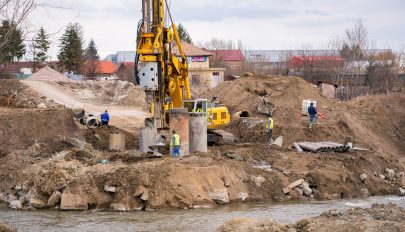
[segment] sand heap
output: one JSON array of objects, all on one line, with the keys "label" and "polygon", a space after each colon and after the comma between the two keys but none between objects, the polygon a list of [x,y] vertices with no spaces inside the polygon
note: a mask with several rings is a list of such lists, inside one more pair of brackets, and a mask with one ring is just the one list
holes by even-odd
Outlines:
[{"label": "sand heap", "polygon": [[66,82],[71,80],[59,72],[58,72],[47,66],[38,71],[34,74],[27,78],[27,80],[34,81],[57,81],[55,82],[61,81]]},{"label": "sand heap", "polygon": [[[274,103],[277,108],[273,115],[275,122],[274,136],[284,136],[284,145],[289,147],[295,141],[332,141],[341,143],[353,141],[356,145],[383,151],[392,154],[401,154],[401,150],[405,149],[404,137],[405,119],[404,94],[393,94],[362,97],[350,102],[342,102],[324,97],[319,89],[299,77],[253,75],[240,78],[232,82],[226,82],[214,89],[205,93],[204,97],[209,98],[216,96],[228,107],[232,114],[246,109],[253,116],[247,120],[232,118],[231,124],[227,129],[239,138],[241,142],[266,142],[264,123],[260,120],[265,120],[265,116],[257,113],[257,107],[263,98]],[[316,125],[312,130],[308,130],[309,117],[301,116],[300,111],[303,99],[313,99],[317,101],[318,112],[325,114],[327,118],[320,120],[321,125]]]}]

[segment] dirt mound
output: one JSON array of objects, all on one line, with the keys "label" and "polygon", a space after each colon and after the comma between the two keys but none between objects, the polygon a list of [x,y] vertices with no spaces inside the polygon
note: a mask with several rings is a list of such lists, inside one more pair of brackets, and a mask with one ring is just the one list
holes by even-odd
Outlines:
[{"label": "dirt mound", "polygon": [[114,134],[117,133],[121,134],[125,134],[126,148],[127,150],[139,149],[139,145],[138,139],[140,139],[136,135],[120,129],[116,127],[112,126],[103,126],[98,128],[85,130],[84,132],[85,140],[88,143],[92,144],[95,149],[103,151],[108,151],[109,149],[109,142],[110,134]]},{"label": "dirt mound", "polygon": [[80,138],[80,132],[73,120],[73,111],[66,109],[31,110],[27,109],[12,109],[0,108],[0,115],[1,119],[0,130],[0,153],[7,154],[12,151],[26,149],[34,144],[46,144],[45,148],[49,151],[57,151],[69,146],[68,140],[71,138]]},{"label": "dirt mound", "polygon": [[144,93],[138,88],[129,82],[123,81],[86,81],[82,82],[59,82],[59,87],[66,91],[71,93],[80,98],[81,102],[86,102],[102,104],[107,104],[126,106],[141,106],[145,105],[145,100]]},{"label": "dirt mound", "polygon": [[37,94],[33,92],[27,87],[19,82],[18,80],[14,79],[8,80],[0,80],[0,107],[17,108],[50,108],[59,107],[59,105],[45,97],[41,97]]},{"label": "dirt mound", "polygon": [[[273,115],[275,126],[273,133],[274,137],[284,136],[284,147],[290,147],[293,142],[302,141],[330,141],[342,143],[353,142],[357,146],[361,146],[392,154],[401,154],[405,147],[404,137],[405,133],[405,94],[394,94],[362,97],[350,102],[342,102],[324,97],[318,89],[309,83],[298,77],[289,77],[254,75],[240,78],[232,82],[226,82],[203,95],[208,98],[216,96],[230,109],[232,115],[243,110],[249,111],[253,117],[240,119],[233,117],[229,126],[225,128],[238,137],[240,142],[266,142],[265,116],[257,113],[257,107],[263,98],[274,103],[277,107]],[[309,118],[300,114],[303,99],[313,99],[317,101],[318,112],[325,115],[320,121],[320,125],[315,125],[310,131],[308,128]]]},{"label": "dirt mound", "polygon": [[352,129],[363,141],[380,148],[385,152],[393,154],[402,154],[405,149],[405,94],[397,93],[396,94],[380,95],[371,95],[358,98],[352,101],[347,104],[347,111],[346,115],[349,120],[353,122],[349,125]]},{"label": "dirt mound", "polygon": [[27,80],[34,81],[53,81],[57,82],[59,81],[66,82],[71,81],[70,79],[62,74],[51,68],[47,66],[46,66],[27,78]]},{"label": "dirt mound", "polygon": [[399,207],[393,204],[383,205],[375,204],[369,209],[362,209],[360,208],[350,209],[343,213],[337,210],[330,210],[317,217],[302,220],[294,224],[284,225],[278,223],[270,220],[258,222],[258,221],[251,219],[233,219],[227,222],[217,230],[218,232],[237,231],[241,232],[244,231],[298,231],[306,232],[313,231],[325,232],[330,231],[369,231],[373,232],[386,231],[402,231],[405,227],[405,209]]},{"label": "dirt mound", "polygon": [[318,89],[301,78],[297,77],[274,76],[256,75],[243,77],[231,82],[226,82],[211,90],[202,95],[209,99],[215,96],[219,98],[228,107],[232,114],[244,110],[250,111],[253,115],[257,115],[257,108],[260,102],[264,98],[272,102],[277,106],[276,116],[277,118],[277,114],[290,115],[295,115],[298,111],[299,113],[303,99],[313,99],[317,100],[319,109],[326,107],[332,102],[323,96]]}]

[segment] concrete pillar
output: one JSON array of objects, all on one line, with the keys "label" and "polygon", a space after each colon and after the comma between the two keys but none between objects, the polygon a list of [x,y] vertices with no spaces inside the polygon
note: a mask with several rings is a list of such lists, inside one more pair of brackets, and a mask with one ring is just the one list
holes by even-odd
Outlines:
[{"label": "concrete pillar", "polygon": [[157,131],[158,130],[154,127],[145,127],[140,130],[140,137],[139,141],[140,149],[141,152],[146,153],[150,151],[149,146],[156,145]]},{"label": "concrete pillar", "polygon": [[170,110],[170,139],[172,139],[172,132],[174,129],[179,136],[180,136],[181,142],[181,155],[184,156],[188,156],[189,154],[189,115],[187,109],[183,108],[175,108]]},{"label": "concrete pillar", "polygon": [[115,151],[120,151],[125,150],[125,134],[110,134],[109,143],[109,149]]},{"label": "concrete pillar", "polygon": [[205,113],[189,113],[189,120],[190,148],[190,152],[204,152],[204,153],[208,151],[207,138],[207,114]]}]

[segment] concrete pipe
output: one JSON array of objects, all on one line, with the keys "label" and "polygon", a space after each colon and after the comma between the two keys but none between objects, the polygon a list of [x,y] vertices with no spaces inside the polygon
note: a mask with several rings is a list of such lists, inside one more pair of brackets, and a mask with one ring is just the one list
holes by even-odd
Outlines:
[{"label": "concrete pipe", "polygon": [[88,128],[93,128],[91,129],[98,127],[100,125],[99,121],[97,117],[92,116],[88,118],[87,117],[86,124]]},{"label": "concrete pipe", "polygon": [[207,114],[205,113],[189,113],[189,126],[190,142],[189,144],[190,152],[201,152],[206,153],[208,150],[207,135],[208,137],[207,130]]},{"label": "concrete pipe", "polygon": [[180,151],[182,156],[188,156],[189,154],[189,141],[190,143],[189,137],[190,133],[189,128],[190,125],[189,120],[189,114],[187,109],[185,108],[175,108],[170,110],[170,140],[172,137],[172,132],[174,129],[179,136],[180,136],[181,142],[181,151]]},{"label": "concrete pipe", "polygon": [[303,151],[303,149],[297,144],[299,143],[293,143],[293,147],[300,153],[304,152]]}]

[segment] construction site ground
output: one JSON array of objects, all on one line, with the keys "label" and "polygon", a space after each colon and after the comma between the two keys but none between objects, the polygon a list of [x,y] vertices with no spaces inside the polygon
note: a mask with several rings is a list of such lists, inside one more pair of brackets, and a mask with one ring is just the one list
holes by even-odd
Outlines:
[{"label": "construction site ground", "polygon": [[[166,208],[184,208],[212,207],[216,205],[257,201],[267,202],[299,200],[352,198],[378,195],[401,194],[400,189],[405,187],[405,115],[405,94],[392,94],[362,97],[350,102],[341,102],[323,97],[317,88],[297,77],[283,77],[248,75],[232,82],[228,82],[202,95],[206,97],[218,96],[229,108],[232,115],[245,109],[251,113],[249,118],[232,117],[232,123],[224,129],[233,133],[238,140],[237,144],[210,148],[208,153],[195,153],[181,160],[173,160],[167,153],[162,159],[150,159],[138,151],[138,131],[147,115],[142,93],[131,84],[125,83],[70,82],[66,83],[25,81],[20,83],[6,81],[1,83],[0,104],[0,171],[0,200],[17,208],[57,208],[67,210],[107,209],[117,211],[152,210]],[[290,147],[296,141],[329,141],[341,143],[350,142],[369,151],[342,153],[299,153]],[[257,105],[263,97],[276,104],[274,137],[283,136],[284,140],[282,147],[268,145],[264,123],[265,117],[256,112]],[[106,109],[111,113],[111,126],[90,129],[74,121],[72,108],[79,107],[99,115]],[[308,129],[308,118],[300,115],[300,107],[303,99],[315,99],[318,103],[318,110],[327,116],[312,129]],[[109,133],[126,133],[126,152],[113,152],[108,150]],[[18,90],[17,94],[5,85],[11,85]],[[298,180],[298,186],[290,185]]]}]

